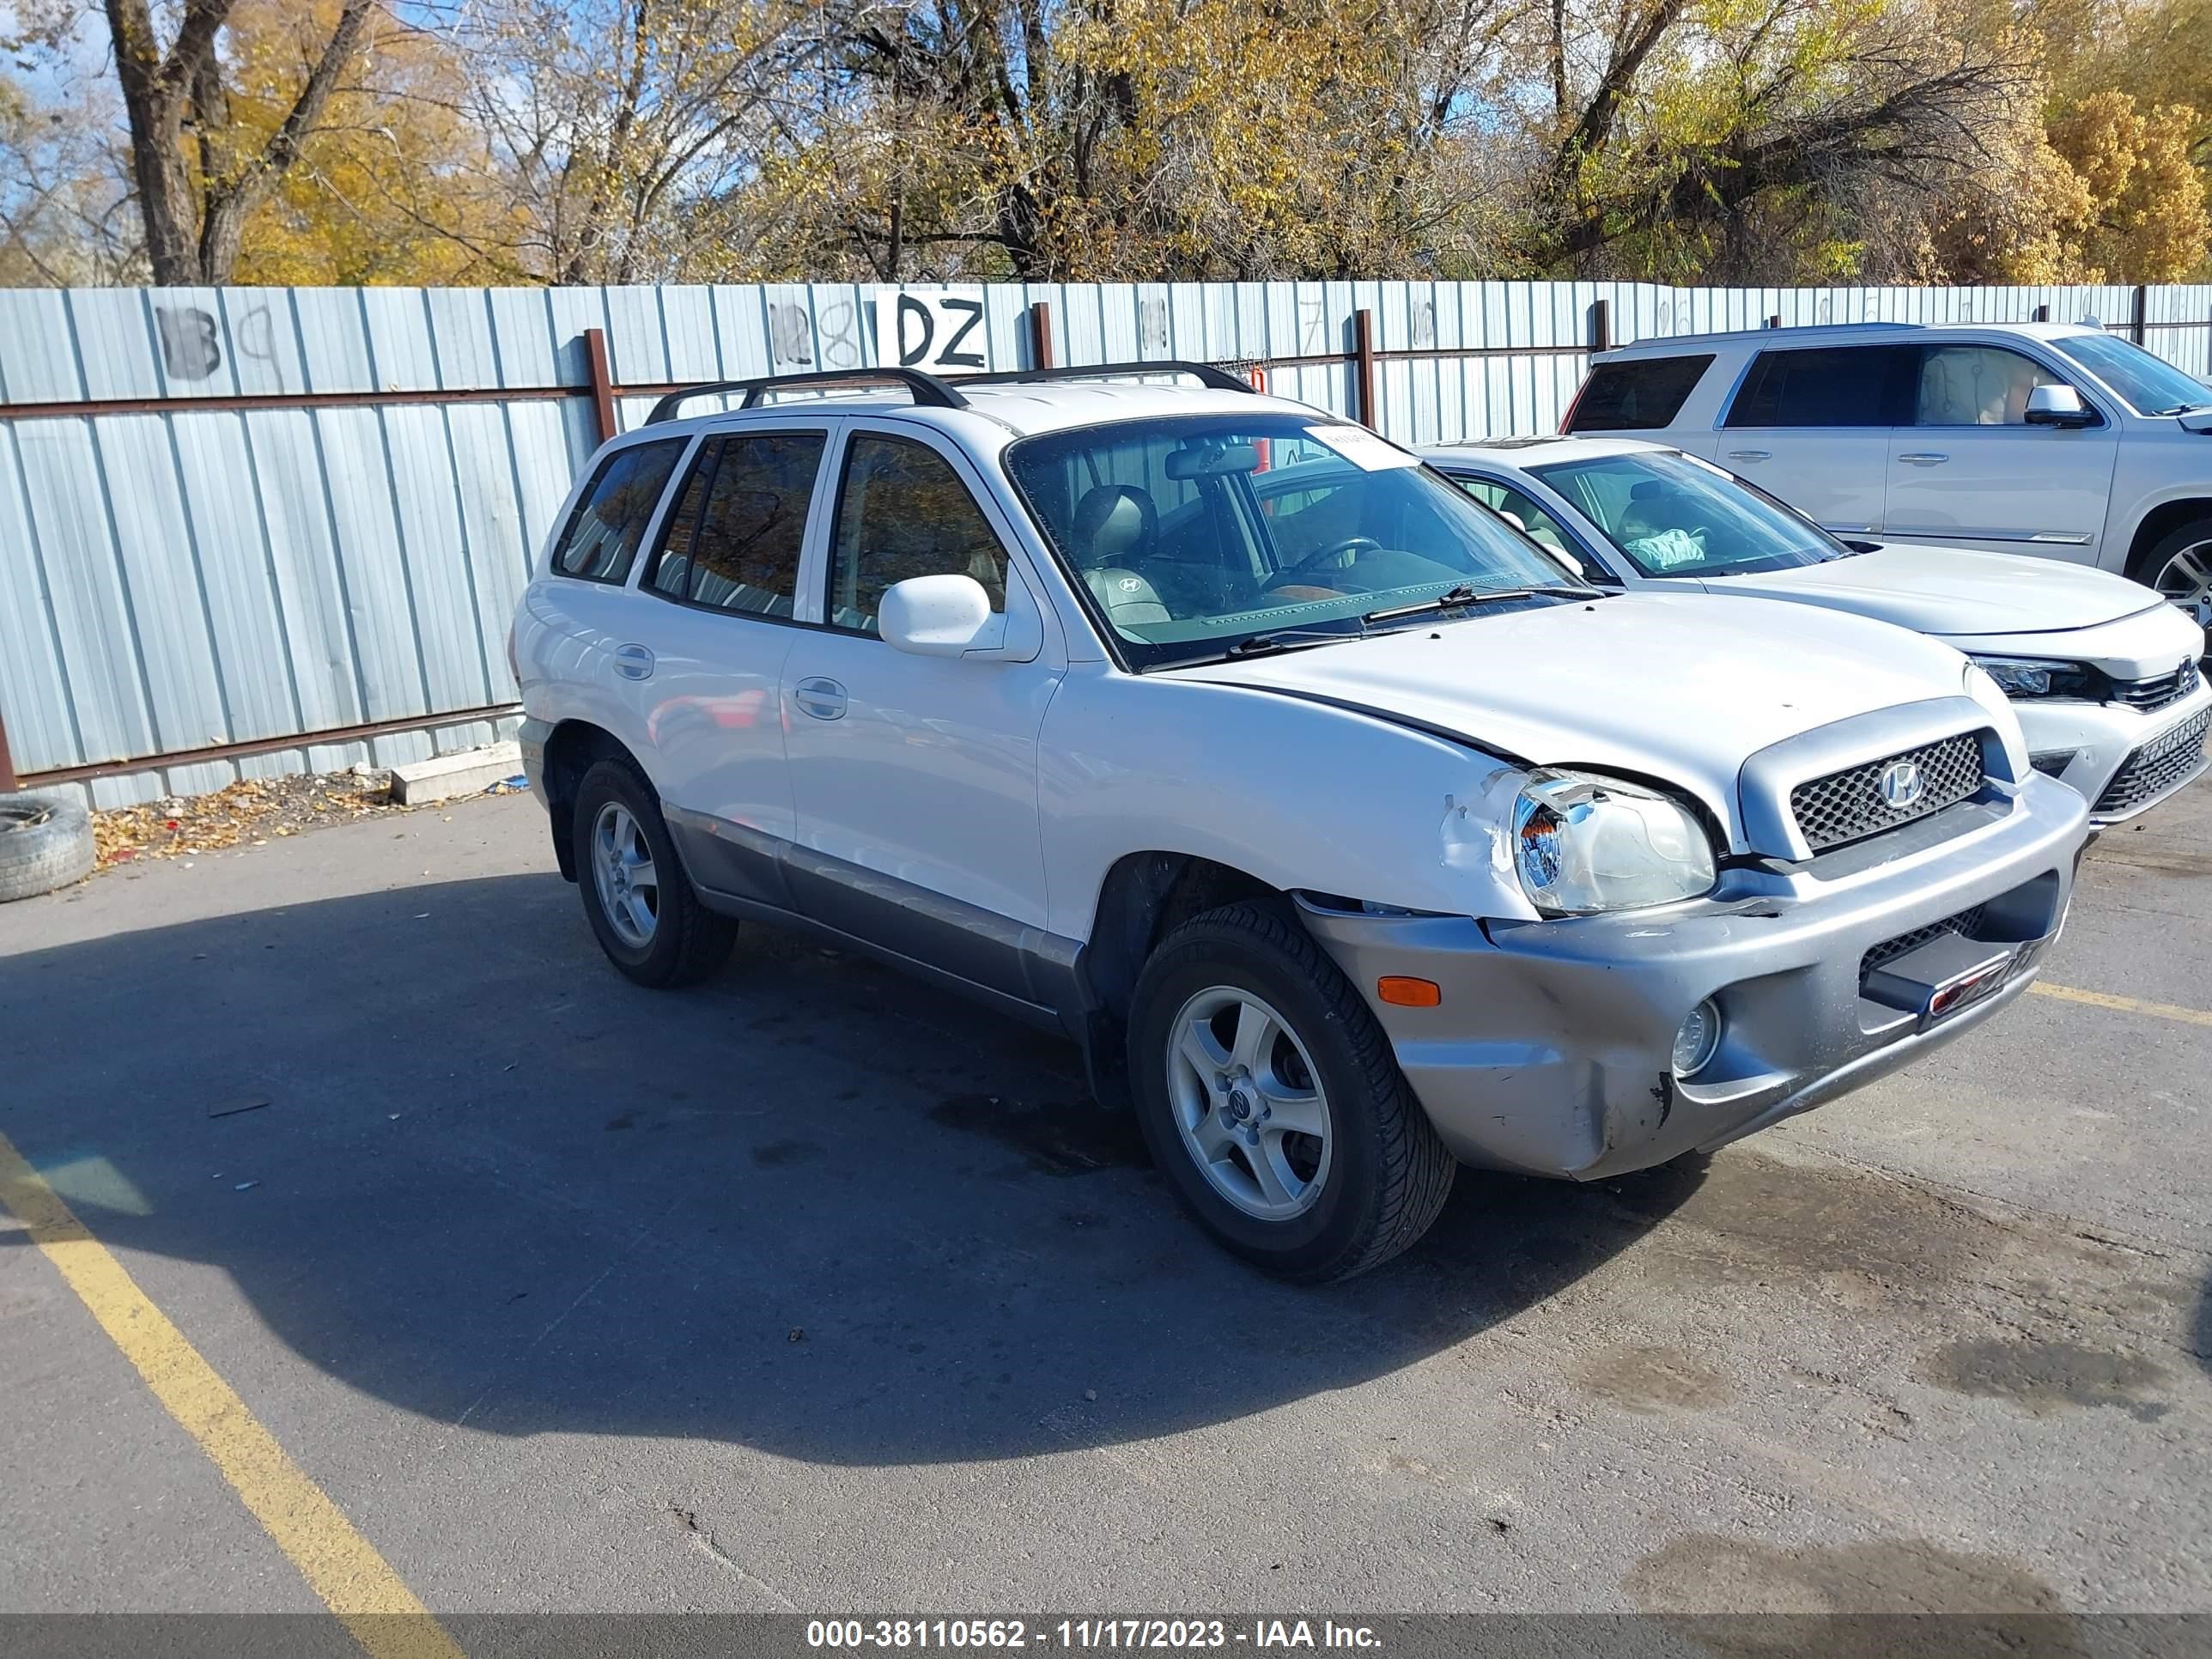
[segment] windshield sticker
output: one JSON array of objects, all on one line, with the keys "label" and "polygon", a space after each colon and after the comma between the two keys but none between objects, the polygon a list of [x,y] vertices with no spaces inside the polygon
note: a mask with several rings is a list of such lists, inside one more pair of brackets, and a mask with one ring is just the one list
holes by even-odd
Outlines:
[{"label": "windshield sticker", "polygon": [[1346,424],[1309,425],[1306,434],[1364,471],[1376,471],[1419,466],[1419,458],[1393,446],[1364,428]]}]

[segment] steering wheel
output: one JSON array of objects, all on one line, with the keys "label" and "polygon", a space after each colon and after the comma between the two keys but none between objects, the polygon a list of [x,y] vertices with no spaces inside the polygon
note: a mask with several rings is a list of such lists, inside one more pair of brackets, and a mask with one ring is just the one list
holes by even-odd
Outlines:
[{"label": "steering wheel", "polygon": [[1262,592],[1304,580],[1326,561],[1341,558],[1346,564],[1368,553],[1382,551],[1381,544],[1370,537],[1354,535],[1328,544],[1273,574],[1261,585]]}]

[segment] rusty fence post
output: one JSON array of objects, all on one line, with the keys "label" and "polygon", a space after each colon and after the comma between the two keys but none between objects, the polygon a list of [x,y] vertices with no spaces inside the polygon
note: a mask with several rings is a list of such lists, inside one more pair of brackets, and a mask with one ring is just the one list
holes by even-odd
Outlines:
[{"label": "rusty fence post", "polygon": [[1375,351],[1371,311],[1363,308],[1354,313],[1354,353],[1358,399],[1358,419],[1371,429],[1379,430]]},{"label": "rusty fence post", "polygon": [[2038,323],[2045,323],[2050,321],[2050,306],[2046,302],[2035,307],[2032,320]]},{"label": "rusty fence post", "polygon": [[583,331],[592,392],[602,443],[617,435],[618,422],[611,362],[604,329],[592,328]]},{"label": "rusty fence post", "polygon": [[2130,332],[2132,342],[2140,347],[2145,343],[2148,323],[2148,285],[2139,284],[2135,287],[2132,323]]},{"label": "rusty fence post", "polygon": [[0,714],[0,794],[8,794],[18,792],[19,783],[12,759],[4,722],[4,714]]},{"label": "rusty fence post", "polygon": [[1031,368],[1039,370],[1048,370],[1056,367],[1053,342],[1049,302],[1039,301],[1032,303],[1030,309]]},{"label": "rusty fence post", "polygon": [[1773,313],[1766,317],[1763,325],[1765,329],[1773,330],[1782,327],[1782,317],[1780,313]]},{"label": "rusty fence post", "polygon": [[1596,354],[1610,349],[1611,337],[1609,301],[1601,298],[1593,301],[1590,309],[1590,349]]}]

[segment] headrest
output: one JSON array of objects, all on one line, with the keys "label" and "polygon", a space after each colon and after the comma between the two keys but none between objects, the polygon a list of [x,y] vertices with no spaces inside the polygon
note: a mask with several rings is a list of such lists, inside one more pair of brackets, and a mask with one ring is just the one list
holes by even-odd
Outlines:
[{"label": "headrest", "polygon": [[1087,568],[1119,564],[1142,558],[1152,551],[1158,533],[1158,510],[1149,492],[1136,486],[1115,484],[1095,486],[1082,497],[1074,514],[1073,530],[1078,562]]}]

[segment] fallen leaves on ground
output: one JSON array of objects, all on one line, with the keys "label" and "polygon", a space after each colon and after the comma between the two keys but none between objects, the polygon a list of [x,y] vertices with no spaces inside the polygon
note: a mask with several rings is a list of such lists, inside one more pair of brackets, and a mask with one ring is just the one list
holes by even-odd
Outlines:
[{"label": "fallen leaves on ground", "polygon": [[209,795],[165,799],[150,804],[92,813],[100,869],[142,859],[185,856],[262,843],[310,830],[407,810],[387,799],[388,775],[377,771],[240,781]]}]

